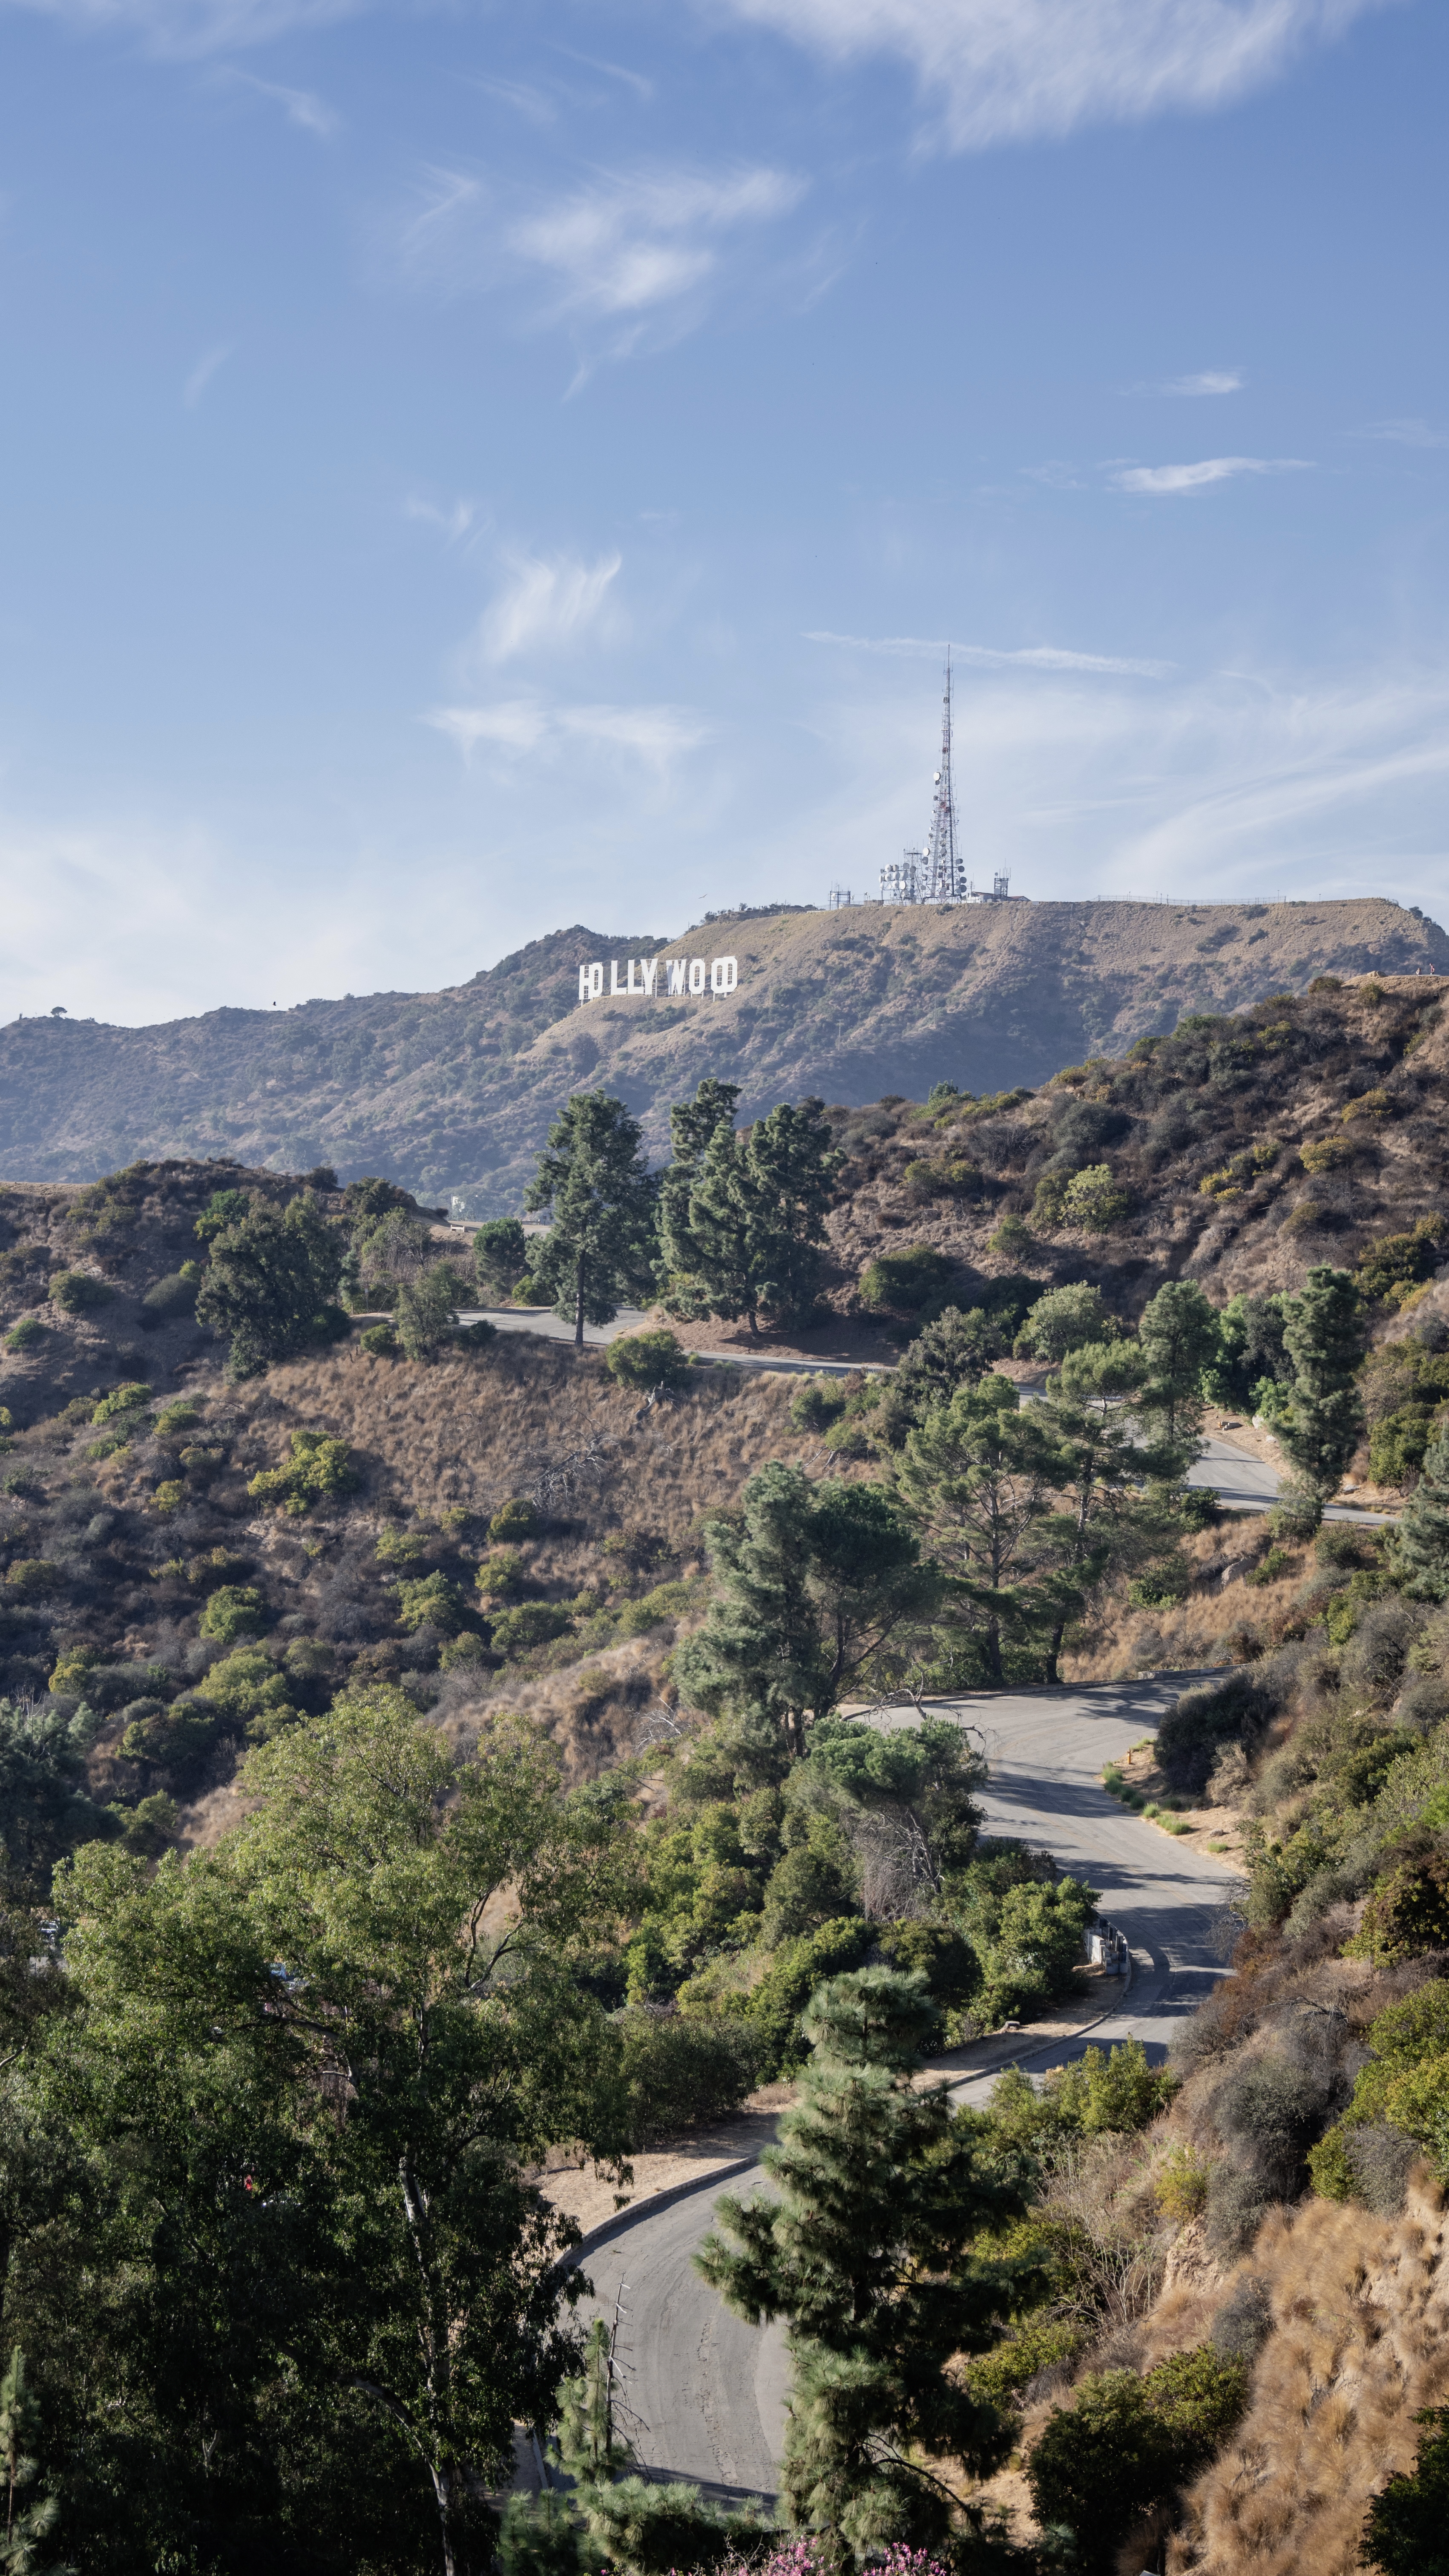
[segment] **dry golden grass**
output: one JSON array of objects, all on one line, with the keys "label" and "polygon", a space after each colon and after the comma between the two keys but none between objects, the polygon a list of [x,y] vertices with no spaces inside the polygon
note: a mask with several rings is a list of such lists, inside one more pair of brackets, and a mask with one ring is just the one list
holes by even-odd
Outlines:
[{"label": "dry golden grass", "polygon": [[1264,1516],[1230,1515],[1212,1529],[1190,1536],[1180,1549],[1193,1571],[1193,1589],[1175,1609],[1137,1610],[1129,1604],[1125,1579],[1116,1583],[1095,1602],[1082,1635],[1061,1659],[1064,1680],[1079,1681],[1132,1676],[1147,1669],[1190,1669],[1243,1659],[1242,1631],[1250,1631],[1261,1647],[1280,1639],[1312,1557],[1305,1548],[1286,1548],[1289,1561],[1281,1577],[1265,1585],[1249,1584],[1245,1578],[1267,1551],[1271,1540]]},{"label": "dry golden grass", "polygon": [[347,1441],[373,1492],[414,1513],[457,1507],[485,1516],[513,1495],[529,1495],[541,1471],[581,1452],[574,1490],[551,1505],[593,1534],[629,1523],[648,1524],[679,1544],[705,1511],[734,1499],[743,1480],[770,1456],[798,1460],[819,1472],[824,1459],[818,1443],[791,1429],[787,1417],[794,1381],[725,1370],[702,1371],[683,1396],[648,1410],[609,1379],[595,1350],[578,1355],[547,1342],[507,1336],[479,1354],[448,1355],[427,1367],[370,1357],[355,1346],[280,1367],[227,1400],[238,1422],[253,1425],[272,1458],[284,1457],[294,1427],[320,1428]]},{"label": "dry golden grass", "polygon": [[1449,2231],[1442,2196],[1424,2169],[1418,2169],[1403,2217],[1377,2219],[1361,2207],[1313,2201],[1269,2218],[1243,2270],[1264,2281],[1271,2301],[1272,2329],[1257,2362],[1249,2410],[1235,2436],[1186,2496],[1182,2531],[1169,2547],[1168,2567],[1180,2576],[1352,2576],[1368,2501],[1392,2473],[1411,2467],[1419,2439],[1413,2415],[1449,2396]]}]

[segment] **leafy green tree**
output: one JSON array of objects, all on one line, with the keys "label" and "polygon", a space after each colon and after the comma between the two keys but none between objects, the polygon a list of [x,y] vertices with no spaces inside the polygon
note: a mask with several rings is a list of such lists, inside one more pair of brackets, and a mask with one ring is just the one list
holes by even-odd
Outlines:
[{"label": "leafy green tree", "polygon": [[1080,1281],[1047,1291],[1031,1308],[1015,1340],[1017,1354],[1040,1359],[1052,1366],[1059,1365],[1068,1353],[1080,1347],[1104,1342],[1108,1336],[1108,1321],[1098,1287]]},{"label": "leafy green tree", "polygon": [[1392,1561],[1398,1585],[1414,1598],[1439,1602],[1449,1596],[1449,1430],[1432,1439],[1425,1452],[1420,1479],[1408,1499],[1390,1543]]},{"label": "leafy green tree", "polygon": [[1125,1339],[1077,1346],[1063,1357],[1051,1391],[1058,1399],[1107,1414],[1135,1399],[1148,1375],[1148,1362],[1136,1343]]},{"label": "leafy green tree", "polygon": [[1203,1380],[1219,1353],[1217,1314],[1194,1281],[1167,1281],[1149,1302],[1139,1323],[1139,1343],[1148,1368],[1148,1377],[1136,1400],[1137,1407],[1165,1448],[1190,1456],[1195,1451],[1204,1409]]},{"label": "leafy green tree", "polygon": [[757,1338],[761,1311],[784,1323],[801,1322],[816,1302],[829,1195],[842,1158],[834,1149],[819,1100],[781,1105],[741,1134],[733,1125],[737,1085],[703,1082],[694,1101],[671,1113],[677,1165],[661,1186],[661,1238],[667,1273],[665,1307],[682,1319],[711,1315],[745,1318]]},{"label": "leafy green tree", "polygon": [[527,1241],[522,1224],[517,1218],[500,1218],[485,1222],[476,1229],[472,1244],[474,1270],[480,1297],[484,1303],[500,1302],[509,1295],[527,1267]]},{"label": "leafy green tree", "polygon": [[1302,1293],[1287,1302],[1283,1344],[1294,1371],[1287,1407],[1275,1413],[1275,1435],[1300,1477],[1322,1497],[1334,1492],[1362,1434],[1364,1415],[1357,1379],[1367,1340],[1360,1294],[1349,1272],[1318,1264],[1310,1269]]},{"label": "leafy green tree", "polygon": [[115,1820],[88,1796],[85,1761],[102,1721],[84,1703],[70,1716],[52,1705],[20,1705],[0,1699],[0,1842],[5,1872],[15,1884],[31,1888],[38,1898],[47,1893],[52,1866],[84,1841],[114,1834]]},{"label": "leafy green tree", "polygon": [[1036,1581],[1031,1542],[1048,1513],[1056,1458],[1053,1440],[1037,1418],[1038,1406],[1022,1410],[1016,1388],[994,1372],[935,1411],[910,1435],[898,1471],[899,1489],[934,1548],[949,1583],[940,1633],[949,1648],[964,1649],[985,1680],[998,1687],[1005,1683],[1009,1656],[1024,1653],[1036,1668],[1042,1631],[1053,1612],[1052,1596]]},{"label": "leafy green tree", "polygon": [[1179,2490],[1212,2459],[1245,2408],[1248,2382],[1246,2366],[1205,2346],[1174,2356],[1141,2378],[1129,2370],[1114,2370],[1082,2379],[1071,2407],[1054,2409],[1027,2462],[1027,2475],[1039,2523],[1071,2532],[1083,2576],[1107,2576],[1117,2565],[1117,2552],[1134,2524],[1161,2516]]},{"label": "leafy green tree", "polygon": [[403,1282],[398,1291],[395,1312],[397,1337],[408,1359],[427,1364],[451,1336],[457,1321],[459,1282],[457,1274],[445,1261],[430,1266],[413,1283]]},{"label": "leafy green tree", "polygon": [[1412,2471],[1393,2476],[1370,2503],[1362,2546],[1362,2563],[1386,2576],[1449,2576],[1449,2408],[1432,2408],[1419,2412],[1414,2419],[1423,2429]]},{"label": "leafy green tree", "polygon": [[[570,2235],[523,2176],[550,2138],[575,2134],[604,2154],[618,2147],[616,2049],[607,2022],[569,1973],[571,1947],[616,1917],[622,1896],[608,1801],[565,1802],[547,1744],[516,1720],[495,1727],[474,1762],[461,1762],[400,1692],[342,1698],[324,1719],[294,1726],[252,1756],[241,1780],[256,1809],[220,1850],[148,1868],[111,1848],[82,1854],[56,1889],[74,1998],[45,2078],[57,2117],[107,2176],[89,2253],[103,2321],[133,2279],[125,2333],[93,2375],[106,2443],[130,2445],[197,2536],[254,2526],[253,2550],[230,2538],[216,2565],[265,2564],[280,2526],[277,2453],[305,2480],[308,2452],[337,2477],[353,2445],[387,2470],[379,2530],[346,2561],[481,2570],[489,2551],[479,2494],[505,2474],[515,2419],[545,2421],[578,2348],[559,2322],[558,2253]],[[153,2528],[161,2503],[125,2506]],[[506,1886],[513,1920],[498,1925],[495,1900]]]},{"label": "leafy green tree", "polygon": [[950,2528],[950,2497],[921,2456],[952,2459],[979,2476],[1002,2461],[1013,2438],[997,2412],[971,2395],[948,2370],[954,2355],[984,2348],[1020,2296],[1011,2266],[979,2260],[968,2248],[975,2235],[1019,2209],[1018,2194],[979,2161],[975,2125],[953,2117],[945,2084],[917,2091],[912,2084],[936,2021],[922,1979],[875,1968],[834,1979],[819,1989],[804,2020],[812,2047],[799,2105],[782,2117],[780,2143],[762,2159],[780,2197],[716,2203],[720,2226],[695,2257],[700,2270],[737,2313],[752,2320],[784,2318],[794,2370],[781,2481],[792,2526],[838,2536],[858,2562],[894,2541],[939,2542]]},{"label": "leafy green tree", "polygon": [[806,1714],[822,1715],[835,1706],[844,1688],[908,1615],[924,1607],[934,1589],[914,1534],[884,1488],[861,1484],[817,1486],[802,1469],[770,1461],[744,1487],[738,1514],[713,1519],[707,1533],[717,1592],[704,1625],[677,1650],[673,1673],[687,1700],[713,1714],[764,1714],[780,1727],[791,1755],[803,1752]]},{"label": "leafy green tree", "polygon": [[323,1216],[311,1195],[294,1198],[282,1214],[259,1200],[215,1233],[209,1263],[197,1297],[197,1318],[230,1338],[229,1375],[245,1379],[306,1348],[335,1339],[347,1326],[336,1300],[345,1248],[341,1230]]},{"label": "leafy green tree", "polygon": [[1204,1377],[1205,1392],[1215,1405],[1261,1411],[1266,1392],[1290,1381],[1293,1369],[1284,1347],[1284,1329],[1288,1300],[1280,1294],[1261,1297],[1239,1294],[1230,1299],[1219,1315],[1219,1352]]},{"label": "leafy green tree", "polygon": [[531,1275],[554,1296],[554,1311],[575,1325],[575,1348],[583,1348],[584,1325],[612,1322],[621,1302],[651,1295],[654,1276],[656,1193],[641,1148],[641,1129],[619,1100],[595,1091],[573,1096],[555,1121],[525,1198],[528,1208],[552,1210],[550,1232],[533,1240]]}]

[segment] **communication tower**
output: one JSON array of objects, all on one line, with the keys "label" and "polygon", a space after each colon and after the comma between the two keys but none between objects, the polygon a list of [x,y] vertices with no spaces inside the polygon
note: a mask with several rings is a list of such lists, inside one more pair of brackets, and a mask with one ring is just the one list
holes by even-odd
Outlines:
[{"label": "communication tower", "polygon": [[[952,736],[952,675],[948,649],[944,688],[940,763],[934,779],[930,830],[925,848],[904,850],[901,860],[882,868],[880,873],[881,901],[895,903],[954,903],[976,899],[964,871],[959,849],[951,764]],[[996,889],[998,900],[1005,889],[1000,879]]]},{"label": "communication tower", "polygon": [[941,763],[933,781],[934,795],[930,834],[924,857],[922,900],[954,903],[964,898],[967,888],[958,856],[956,819],[951,771],[951,667],[948,649],[943,700]]}]

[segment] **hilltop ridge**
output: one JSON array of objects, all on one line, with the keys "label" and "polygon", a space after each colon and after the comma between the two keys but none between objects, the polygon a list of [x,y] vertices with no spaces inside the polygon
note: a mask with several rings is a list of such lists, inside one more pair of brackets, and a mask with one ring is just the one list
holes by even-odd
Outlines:
[{"label": "hilltop ridge", "polygon": [[[135,1159],[224,1154],[279,1169],[330,1162],[343,1178],[388,1170],[427,1198],[458,1190],[477,1216],[514,1209],[551,1115],[572,1087],[603,1084],[641,1116],[652,1153],[665,1153],[668,1109],[708,1071],[740,1082],[744,1116],[810,1093],[851,1108],[893,1093],[921,1097],[941,1078],[980,1094],[1045,1081],[1067,1061],[1124,1050],[1194,1010],[1233,1011],[1277,991],[1303,992],[1317,974],[1449,972],[1449,937],[1418,911],[1371,897],[1276,904],[1005,903],[956,908],[880,906],[719,916],[677,937],[605,935],[578,923],[534,941],[455,988],[312,1000],[284,1012],[226,1008],[144,1029],[50,1019],[17,1021],[0,1030],[0,1179],[83,1182]],[[734,955],[739,982],[723,994],[611,993],[580,1002],[579,967]]]}]

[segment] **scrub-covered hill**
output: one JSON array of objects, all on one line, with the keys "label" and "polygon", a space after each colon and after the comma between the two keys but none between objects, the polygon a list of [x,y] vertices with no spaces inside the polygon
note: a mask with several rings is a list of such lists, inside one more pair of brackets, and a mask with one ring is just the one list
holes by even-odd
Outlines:
[{"label": "scrub-covered hill", "polygon": [[[135,1159],[225,1153],[271,1169],[330,1162],[344,1178],[386,1169],[429,1198],[462,1192],[472,1216],[512,1211],[560,1097],[583,1083],[617,1092],[643,1121],[651,1151],[665,1154],[668,1108],[711,1072],[741,1083],[745,1116],[812,1094],[852,1107],[894,1092],[921,1098],[943,1078],[978,1094],[1042,1083],[1067,1061],[1124,1050],[1143,1034],[1172,1029],[1184,1012],[1233,1010],[1283,989],[1300,993],[1321,973],[1449,971],[1449,938],[1417,912],[1368,898],[1270,906],[1011,902],[956,908],[876,906],[721,916],[672,941],[569,929],[550,934],[450,991],[314,1000],[285,1012],[226,1010],[146,1029],[49,1019],[14,1022],[0,1033],[0,1178],[85,1181]],[[580,1001],[580,967],[597,965],[602,994]]]}]

